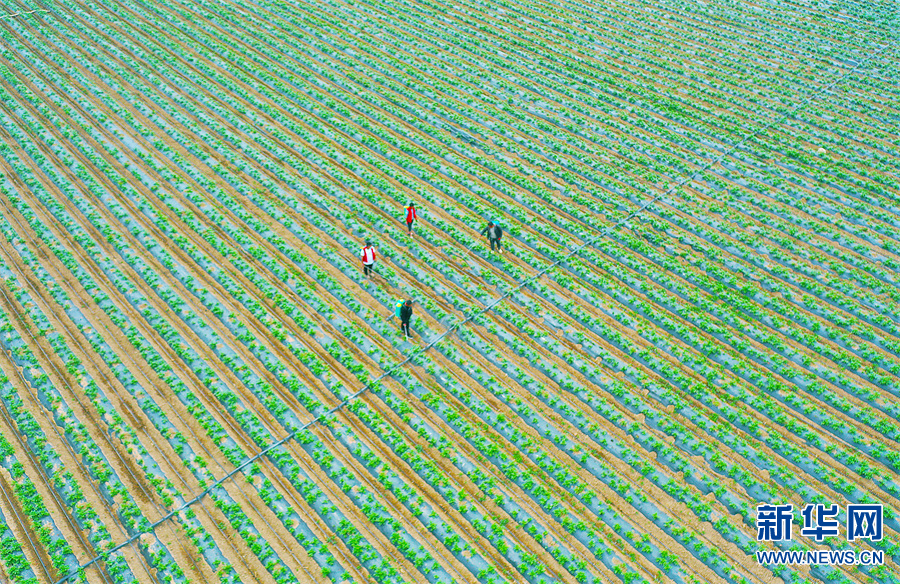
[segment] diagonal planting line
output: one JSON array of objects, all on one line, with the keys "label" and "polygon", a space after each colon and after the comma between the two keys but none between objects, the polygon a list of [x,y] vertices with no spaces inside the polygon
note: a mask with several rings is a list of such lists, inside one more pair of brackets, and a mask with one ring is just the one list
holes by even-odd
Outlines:
[{"label": "diagonal planting line", "polygon": [[[213,490],[219,487],[239,472],[273,450],[293,439],[302,432],[345,407],[352,401],[373,388],[379,381],[389,376],[421,354],[427,351],[461,327],[477,317],[486,313],[523,288],[534,282],[551,270],[586,248],[594,246],[602,239],[634,217],[640,215],[658,201],[706,170],[719,163],[750,139],[793,116],[802,109],[855,73],[864,65],[898,43],[894,40],[869,55],[851,69],[816,91],[777,119],[746,135],[720,155],[689,176],[682,176],[667,190],[657,195],[615,223],[603,229],[592,239],[569,251],[566,255],[543,268],[481,309],[461,319],[427,344],[410,352],[406,358],[387,369],[380,375],[333,407],[247,459],[232,470],[176,509],[171,511],[144,530],[83,564],[76,570],[60,578],[53,584],[61,584],[78,575],[79,571],[105,559],[109,555],[126,547],[144,535],[154,531],[160,525],[201,500]],[[875,72],[864,72],[863,79]]]},{"label": "diagonal planting line", "polygon": [[4,19],[8,18],[12,18],[20,16],[28,15],[40,12],[50,12],[49,10],[43,9],[36,9],[34,10],[8,14],[6,15],[0,16],[0,18]]}]

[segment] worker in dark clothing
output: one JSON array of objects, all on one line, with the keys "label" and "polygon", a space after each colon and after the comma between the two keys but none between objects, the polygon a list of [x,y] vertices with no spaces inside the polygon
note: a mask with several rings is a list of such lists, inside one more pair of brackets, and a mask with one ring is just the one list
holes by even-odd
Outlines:
[{"label": "worker in dark clothing", "polygon": [[487,236],[489,240],[492,252],[496,247],[497,253],[502,253],[501,245],[500,241],[502,237],[502,230],[499,225],[489,221],[486,228],[481,233],[482,236]]},{"label": "worker in dark clothing", "polygon": [[406,208],[406,221],[408,232],[408,234],[412,234],[412,227],[414,222],[418,220],[416,207],[414,206],[413,202],[409,202],[408,206]]},{"label": "worker in dark clothing", "polygon": [[407,300],[400,309],[401,329],[407,339],[412,335],[409,328],[413,312],[411,300]]}]

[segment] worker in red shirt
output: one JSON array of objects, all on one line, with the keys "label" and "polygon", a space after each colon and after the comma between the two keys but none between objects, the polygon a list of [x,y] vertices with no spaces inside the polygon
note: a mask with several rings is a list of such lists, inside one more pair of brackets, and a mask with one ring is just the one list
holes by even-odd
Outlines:
[{"label": "worker in red shirt", "polygon": [[365,245],[361,250],[361,257],[363,268],[364,277],[368,277],[373,271],[374,264],[376,259],[376,253],[374,248],[369,240],[366,240]]},{"label": "worker in red shirt", "polygon": [[408,234],[412,234],[412,226],[413,222],[417,220],[417,214],[416,209],[413,202],[409,202],[408,206],[406,208],[406,221],[408,232]]}]

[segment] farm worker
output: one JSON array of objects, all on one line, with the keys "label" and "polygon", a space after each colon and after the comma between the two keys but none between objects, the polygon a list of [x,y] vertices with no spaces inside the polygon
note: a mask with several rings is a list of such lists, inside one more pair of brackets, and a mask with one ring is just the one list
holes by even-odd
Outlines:
[{"label": "farm worker", "polygon": [[376,253],[374,248],[369,240],[366,240],[365,245],[361,250],[361,259],[363,267],[364,277],[368,277],[371,272],[373,272],[373,268],[376,258]]},{"label": "farm worker", "polygon": [[413,313],[412,304],[412,300],[407,300],[400,306],[399,314],[401,321],[401,330],[407,339],[411,336],[409,327],[411,318]]},{"label": "farm worker", "polygon": [[413,222],[417,220],[417,212],[413,202],[409,202],[408,206],[406,208],[406,222],[408,231],[408,235],[412,233],[412,226]]},{"label": "farm worker", "polygon": [[489,240],[492,252],[496,248],[498,253],[502,253],[500,241],[502,237],[502,230],[499,225],[489,221],[485,229],[481,233],[482,236],[487,236]]}]

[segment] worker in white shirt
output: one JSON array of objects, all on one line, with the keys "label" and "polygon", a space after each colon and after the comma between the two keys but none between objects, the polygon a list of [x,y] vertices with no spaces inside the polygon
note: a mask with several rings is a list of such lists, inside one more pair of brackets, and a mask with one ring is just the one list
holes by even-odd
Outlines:
[{"label": "worker in white shirt", "polygon": [[373,272],[373,268],[376,258],[376,253],[374,248],[369,240],[367,240],[364,247],[361,250],[361,257],[363,268],[364,277],[368,277],[371,272]]}]

